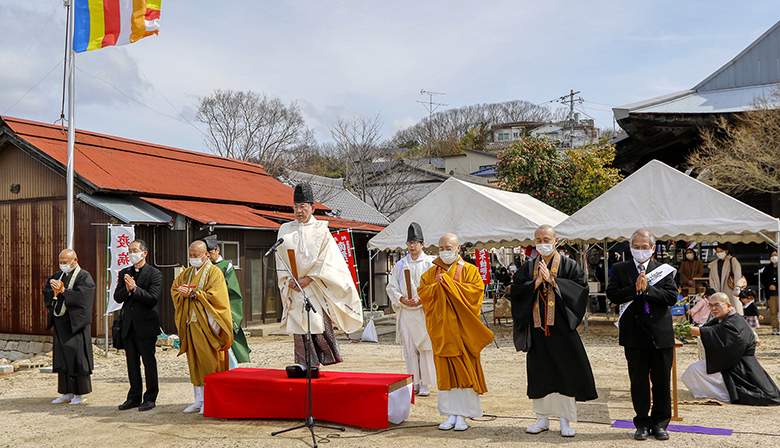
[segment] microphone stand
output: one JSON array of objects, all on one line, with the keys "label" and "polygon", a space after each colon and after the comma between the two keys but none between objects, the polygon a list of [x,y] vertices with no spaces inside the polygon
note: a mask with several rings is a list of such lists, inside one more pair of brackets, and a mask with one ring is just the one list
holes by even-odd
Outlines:
[{"label": "microphone stand", "polygon": [[305,418],[304,423],[284,430],[276,431],[271,433],[272,436],[291,431],[303,428],[308,428],[311,434],[314,448],[318,448],[314,427],[345,431],[344,427],[329,426],[316,423],[313,416],[312,403],[311,352],[310,354],[311,339],[312,341],[310,316],[311,312],[317,313],[305,292],[293,274],[289,267],[279,253],[276,248],[272,248],[273,252],[289,274],[302,294],[304,299],[304,304],[307,314],[307,333],[303,335],[305,348],[306,377],[307,385],[308,411],[308,417]]}]

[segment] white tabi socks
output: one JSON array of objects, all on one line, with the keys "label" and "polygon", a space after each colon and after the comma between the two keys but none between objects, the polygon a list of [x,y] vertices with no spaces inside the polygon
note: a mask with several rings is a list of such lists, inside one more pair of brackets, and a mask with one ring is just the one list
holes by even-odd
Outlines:
[{"label": "white tabi socks", "polygon": [[457,421],[457,416],[453,415],[450,415],[445,422],[441,423],[438,428],[441,430],[450,430],[454,428]]},{"label": "white tabi socks", "polygon": [[569,422],[566,418],[562,417],[560,417],[560,421],[561,435],[564,437],[574,437],[575,435],[575,430],[571,427]]},{"label": "white tabi socks", "polygon": [[69,402],[74,398],[74,394],[70,393],[66,394],[64,394],[52,401],[53,404],[58,404],[62,403]]},{"label": "white tabi socks", "polygon": [[193,386],[195,402],[184,410],[185,413],[190,413],[200,411],[201,415],[203,412],[203,387]]},{"label": "white tabi socks", "polygon": [[526,433],[533,434],[537,434],[549,430],[549,418],[538,418],[537,422],[530,426],[526,428]]}]

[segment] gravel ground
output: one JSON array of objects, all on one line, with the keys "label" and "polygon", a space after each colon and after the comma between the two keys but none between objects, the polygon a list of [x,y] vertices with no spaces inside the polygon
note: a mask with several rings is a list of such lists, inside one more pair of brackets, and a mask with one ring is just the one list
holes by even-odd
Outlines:
[{"label": "gravel ground", "polygon": [[[107,358],[96,350],[93,391],[84,405],[54,405],[49,402],[57,396],[55,375],[29,371],[0,376],[0,447],[90,447],[123,446],[168,447],[311,446],[311,438],[306,430],[298,430],[271,438],[270,432],[289,427],[298,421],[282,420],[222,420],[181,413],[193,398],[185,356],[177,357],[174,350],[157,350],[161,388],[156,408],[147,412],[117,411],[117,405],[123,402],[128,389],[124,354],[111,352]],[[598,400],[578,404],[579,422],[574,425],[578,435],[571,439],[563,439],[554,420],[550,431],[537,435],[524,434],[524,428],[533,422],[532,403],[526,396],[525,355],[515,351],[511,344],[511,328],[503,326],[494,329],[499,348],[492,344],[483,350],[482,361],[489,390],[481,399],[486,417],[470,422],[470,429],[462,433],[439,431],[436,427],[443,419],[436,410],[436,393],[417,398],[408,420],[385,431],[367,430],[351,427],[338,436],[327,430],[316,430],[322,444],[329,441],[331,446],[355,447],[386,446],[445,447],[476,446],[518,446],[529,443],[539,446],[567,445],[589,447],[618,447],[634,444],[631,430],[610,428],[615,419],[629,420],[633,417],[625,359],[617,341],[617,328],[602,318],[591,318],[589,331],[580,331],[592,365],[599,394]],[[732,429],[736,433],[730,437],[673,432],[666,446],[746,447],[774,447],[780,444],[780,407],[759,408],[695,400],[679,381],[680,395],[679,415],[684,421],[672,423]],[[380,336],[379,344],[341,342],[345,362],[326,370],[401,373],[405,371],[401,349],[394,341],[394,334]],[[292,362],[292,338],[282,337],[249,338],[252,362],[241,367],[283,368]],[[766,370],[776,379],[780,377],[779,339],[765,326],[758,330],[763,343],[758,350],[758,358]],[[698,360],[696,344],[689,344],[677,350],[678,377],[691,362]],[[663,443],[651,440],[643,444]]]}]

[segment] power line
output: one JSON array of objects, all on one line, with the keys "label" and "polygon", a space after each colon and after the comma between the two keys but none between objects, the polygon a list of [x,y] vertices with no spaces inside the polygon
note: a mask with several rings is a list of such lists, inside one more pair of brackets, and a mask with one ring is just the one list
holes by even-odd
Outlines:
[{"label": "power line", "polygon": [[4,115],[8,113],[11,109],[23,99],[45,79],[49,75],[63,63],[63,61],[58,61],[56,65],[50,70],[34,85],[26,92],[4,112]]},{"label": "power line", "polygon": [[197,130],[202,134],[204,133],[191,123],[187,121],[181,120],[177,118],[161,112],[154,109],[142,102],[132,97],[125,93],[113,84],[99,77],[90,74],[78,67],[75,68],[79,69],[77,70],[87,76],[100,81],[110,86],[116,90],[116,91],[130,100],[160,115],[174,120],[183,123],[188,124]]},{"label": "power line", "polygon": [[127,52],[124,47],[120,47],[127,57],[139,71],[148,83],[177,113],[186,123],[193,127],[197,130],[202,133],[199,129],[190,122],[156,87],[148,78],[143,71],[140,66],[138,66],[132,58]]}]

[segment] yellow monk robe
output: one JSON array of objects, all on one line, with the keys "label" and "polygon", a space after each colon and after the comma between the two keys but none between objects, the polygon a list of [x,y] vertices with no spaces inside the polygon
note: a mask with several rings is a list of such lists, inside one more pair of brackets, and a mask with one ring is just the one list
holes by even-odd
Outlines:
[{"label": "yellow monk robe", "polygon": [[[439,390],[463,389],[472,388],[478,394],[488,392],[480,360],[480,354],[483,348],[493,341],[495,335],[480,321],[481,307],[483,297],[484,285],[478,269],[473,265],[465,262],[460,258],[447,270],[446,265],[437,257],[433,266],[422,275],[418,292],[425,311],[426,325],[432,343]],[[442,274],[443,282],[437,283],[437,272]]]},{"label": "yellow monk robe", "polygon": [[[191,381],[194,386],[204,386],[204,376],[213,373],[229,370],[228,350],[233,342],[233,334],[232,319],[228,289],[222,271],[207,260],[199,272],[193,267],[188,267],[174,280],[171,293],[175,309],[175,320],[179,333],[181,347],[178,356],[186,352],[189,368]],[[182,285],[196,286],[196,298],[192,299],[181,295],[176,288]],[[209,321],[209,315],[220,331],[216,333]]]}]

